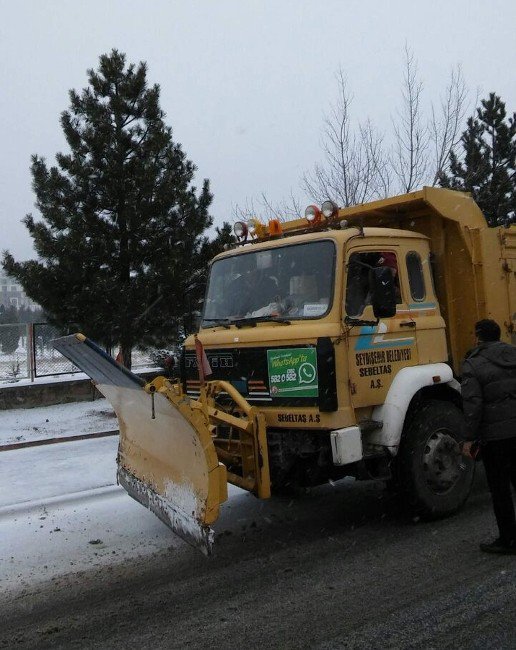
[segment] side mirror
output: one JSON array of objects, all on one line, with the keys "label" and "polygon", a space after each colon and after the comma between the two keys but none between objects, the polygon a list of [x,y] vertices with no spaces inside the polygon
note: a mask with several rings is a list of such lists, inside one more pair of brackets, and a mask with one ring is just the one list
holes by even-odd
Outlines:
[{"label": "side mirror", "polygon": [[375,318],[379,319],[393,317],[396,313],[396,288],[395,279],[390,268],[384,267],[378,267],[371,270],[371,301]]}]

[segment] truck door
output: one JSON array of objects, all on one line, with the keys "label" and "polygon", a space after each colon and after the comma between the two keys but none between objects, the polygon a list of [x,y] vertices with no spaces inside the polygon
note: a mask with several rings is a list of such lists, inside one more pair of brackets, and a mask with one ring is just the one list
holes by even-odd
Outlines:
[{"label": "truck door", "polygon": [[[362,248],[349,250],[347,266],[347,276],[344,300],[344,315],[347,321],[348,335],[347,339],[349,366],[349,380],[351,401],[354,407],[374,406],[383,403],[393,379],[401,368],[418,364],[418,354],[416,342],[416,322],[409,309],[406,272],[399,248]],[[391,269],[397,286],[397,307],[394,317],[381,319],[376,325],[370,298],[370,281],[371,269],[378,266],[386,266]]]}]

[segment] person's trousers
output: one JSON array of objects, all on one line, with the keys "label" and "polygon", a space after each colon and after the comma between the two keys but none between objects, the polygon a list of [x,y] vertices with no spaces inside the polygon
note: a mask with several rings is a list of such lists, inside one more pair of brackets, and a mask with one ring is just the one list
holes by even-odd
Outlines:
[{"label": "person's trousers", "polygon": [[516,491],[516,437],[486,442],[482,446],[482,458],[485,468],[488,485],[491,493],[494,511],[499,530],[500,538],[504,543],[516,543],[516,525],[515,512],[511,490],[511,482]]}]

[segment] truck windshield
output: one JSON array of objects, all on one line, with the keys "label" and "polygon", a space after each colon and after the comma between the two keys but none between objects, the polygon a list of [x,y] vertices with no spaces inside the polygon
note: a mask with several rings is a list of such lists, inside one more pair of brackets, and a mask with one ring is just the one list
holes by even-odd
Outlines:
[{"label": "truck windshield", "polygon": [[203,328],[216,324],[225,325],[245,319],[284,320],[320,318],[328,312],[332,305],[335,261],[335,244],[329,240],[325,240],[243,253],[215,261],[211,268],[202,321]]}]

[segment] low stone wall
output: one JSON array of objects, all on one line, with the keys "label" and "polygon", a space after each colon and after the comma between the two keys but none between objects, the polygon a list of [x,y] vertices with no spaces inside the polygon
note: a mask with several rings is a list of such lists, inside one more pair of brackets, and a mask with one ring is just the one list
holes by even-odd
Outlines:
[{"label": "low stone wall", "polygon": [[[29,408],[81,401],[93,401],[102,397],[89,379],[77,379],[79,380],[61,381],[43,383],[35,382],[31,384],[11,385],[7,384],[0,387],[0,410]],[[163,372],[158,369],[152,372],[138,373],[145,379],[150,380]]]}]

